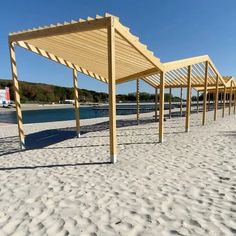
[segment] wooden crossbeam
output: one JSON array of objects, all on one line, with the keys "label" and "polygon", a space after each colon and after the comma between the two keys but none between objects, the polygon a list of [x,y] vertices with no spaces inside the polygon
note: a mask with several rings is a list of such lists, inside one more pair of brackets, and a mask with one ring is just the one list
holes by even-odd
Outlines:
[{"label": "wooden crossbeam", "polygon": [[59,35],[68,34],[77,32],[81,32],[91,30],[95,30],[103,28],[106,28],[109,24],[111,20],[111,17],[104,17],[106,18],[97,19],[86,21],[73,23],[65,24],[60,25],[56,26],[33,30],[18,33],[9,35],[9,38],[10,42],[24,41],[33,39],[38,38],[54,36]]}]

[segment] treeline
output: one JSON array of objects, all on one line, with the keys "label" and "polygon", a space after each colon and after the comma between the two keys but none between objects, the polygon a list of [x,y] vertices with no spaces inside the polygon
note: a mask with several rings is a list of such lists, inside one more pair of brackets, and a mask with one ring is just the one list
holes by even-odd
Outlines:
[{"label": "treeline", "polygon": [[[63,87],[58,86],[39,83],[35,83],[19,81],[20,88],[21,102],[23,103],[27,102],[44,103],[57,103],[61,102],[62,104],[66,100],[70,100],[74,99],[74,93],[73,88]],[[86,102],[95,103],[103,103],[108,102],[108,93],[99,92],[83,89],[78,90],[80,102],[84,103]],[[136,93],[130,93],[128,94],[118,94],[116,97],[118,102],[136,102]],[[13,84],[11,80],[0,80],[0,89],[4,89],[5,87],[9,87],[10,91],[11,99],[14,100],[14,93]],[[155,95],[144,92],[140,92],[140,101],[145,102],[153,102],[155,99]],[[173,97],[172,95],[171,99],[175,102],[179,101],[179,97]],[[165,101],[169,101],[169,94],[165,94]]]}]

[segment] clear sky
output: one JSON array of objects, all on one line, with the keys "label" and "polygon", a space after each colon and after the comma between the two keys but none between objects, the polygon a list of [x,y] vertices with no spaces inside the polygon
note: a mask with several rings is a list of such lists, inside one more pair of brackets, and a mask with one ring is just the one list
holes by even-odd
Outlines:
[{"label": "clear sky", "polygon": [[[162,62],[207,54],[211,57],[216,66],[223,75],[232,75],[236,76],[236,0],[123,0],[41,0],[37,1],[18,0],[2,1],[0,9],[0,78],[11,79],[7,36],[11,32],[41,26],[73,19],[85,18],[88,16],[102,15],[106,12],[119,16],[121,22],[130,28],[132,33],[138,36],[142,42],[148,45],[148,46]],[[65,67],[33,54],[18,47],[16,53],[18,65],[19,79],[25,81],[40,82],[66,86],[72,86],[72,78],[71,71]],[[107,91],[107,85],[90,78],[80,75],[79,87],[99,91]],[[128,82],[130,83],[118,86],[118,93],[125,93],[135,91],[135,82]],[[142,83],[141,90],[153,93],[153,88]]]}]

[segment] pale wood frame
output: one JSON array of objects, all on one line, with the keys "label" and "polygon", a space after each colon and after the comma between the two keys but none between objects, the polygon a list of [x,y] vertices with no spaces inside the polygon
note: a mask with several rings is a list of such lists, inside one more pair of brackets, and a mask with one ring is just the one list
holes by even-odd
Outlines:
[{"label": "pale wood frame", "polygon": [[185,131],[185,132],[189,132],[190,120],[191,104],[191,66],[192,65],[188,66],[188,72],[187,79],[188,83],[187,92],[187,98],[186,113]]},{"label": "pale wood frame", "polygon": [[73,79],[74,95],[74,104],[75,110],[76,126],[76,131],[77,137],[80,137],[80,119],[79,102],[78,85],[78,74],[77,70],[73,69]]}]

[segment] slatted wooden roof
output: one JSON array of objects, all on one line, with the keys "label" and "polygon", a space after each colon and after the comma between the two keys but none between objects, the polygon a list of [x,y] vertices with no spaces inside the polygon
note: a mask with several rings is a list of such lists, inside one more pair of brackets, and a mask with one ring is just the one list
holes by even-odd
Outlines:
[{"label": "slatted wooden roof", "polygon": [[45,26],[12,33],[9,36],[9,42],[20,46],[35,53],[50,59],[64,65],[77,70],[92,77],[104,82],[108,82],[108,53],[107,28],[113,23],[115,30],[115,56],[116,78],[117,82],[120,82],[135,78],[140,75],[145,75],[162,70],[162,65],[159,59],[153,55],[151,51],[146,48],[148,47],[139,41],[139,38],[130,33],[129,29],[121,24],[118,17],[113,16],[109,14],[105,14],[104,16],[96,16],[96,18],[89,17],[85,20],[80,18],[78,21],[65,22],[62,24],[58,23],[54,25]]},{"label": "slatted wooden roof", "polygon": [[[220,86],[219,84],[219,90],[223,90],[224,88],[225,86],[226,88],[226,92],[229,92],[231,87],[231,82],[232,84],[233,90],[235,90],[236,88],[236,81],[234,77],[232,76],[223,76],[223,79],[225,83],[223,87],[222,83]],[[209,86],[208,89],[208,91],[213,92],[215,92],[216,91],[216,87],[214,86]],[[204,87],[202,86],[200,87],[195,88],[196,90],[201,92],[202,91],[204,90]]]},{"label": "slatted wooden roof", "polygon": [[[196,57],[164,63],[163,64],[164,69],[165,73],[165,88],[172,88],[187,87],[187,74],[188,66],[192,66],[192,87],[201,87],[204,85],[205,73],[205,66],[207,61],[209,62],[208,75],[208,86],[216,86],[216,75],[218,75],[220,79],[219,81],[219,85],[222,86],[226,84],[226,82],[220,74],[207,54],[203,56]],[[142,78],[147,83],[154,87],[160,87],[160,74],[156,73]]]}]

